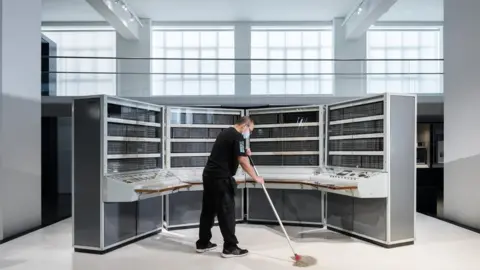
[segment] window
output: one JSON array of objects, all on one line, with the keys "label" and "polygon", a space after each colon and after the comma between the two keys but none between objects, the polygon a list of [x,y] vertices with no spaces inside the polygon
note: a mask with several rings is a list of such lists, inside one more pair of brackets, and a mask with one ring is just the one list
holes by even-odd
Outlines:
[{"label": "window", "polygon": [[[333,61],[325,61],[305,60],[308,59],[333,59],[332,38],[332,33],[331,29],[315,28],[283,28],[282,29],[253,27],[251,37],[251,59],[269,59],[267,60],[251,61],[251,95],[316,94],[333,94]],[[286,61],[283,59],[293,59]]]},{"label": "window", "polygon": [[[152,58],[176,58],[171,60],[152,60],[152,95],[234,95],[234,60],[230,60],[234,58],[234,34],[233,27],[223,27],[219,28],[186,28],[182,29],[176,28],[161,28],[153,30],[152,39]],[[229,60],[216,60],[222,58],[231,59]],[[195,60],[200,58],[208,59],[206,60]]]},{"label": "window", "polygon": [[[62,96],[76,96],[102,94],[116,95],[116,78],[115,74],[95,74],[95,72],[116,72],[116,63],[115,59],[89,59],[59,58],[57,61],[57,71],[62,73],[57,73],[57,95]],[[67,57],[71,56],[94,57],[116,57],[116,35],[113,30],[77,29],[46,30],[42,33],[57,44],[57,56],[63,56]],[[83,72],[81,73],[67,73],[69,72]]]},{"label": "window", "polygon": [[[407,29],[403,30],[387,29],[376,29],[368,31],[367,55],[368,59],[384,59],[377,61],[367,61],[367,67],[368,73],[375,73],[367,76],[367,88],[368,93],[382,93],[386,92],[403,93],[443,93],[442,76],[443,69],[442,62],[437,59],[442,59],[441,42],[441,33],[440,29]],[[405,60],[401,61],[401,59],[413,59],[411,60]]]}]

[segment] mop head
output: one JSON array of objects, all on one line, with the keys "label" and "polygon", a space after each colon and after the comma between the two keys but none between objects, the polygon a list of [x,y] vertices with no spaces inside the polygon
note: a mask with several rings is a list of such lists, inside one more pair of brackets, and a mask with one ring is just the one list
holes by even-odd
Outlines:
[{"label": "mop head", "polygon": [[297,267],[307,267],[315,265],[317,261],[314,257],[308,256],[303,256],[296,254],[295,255],[295,256],[291,258],[296,261],[294,263],[293,265]]}]

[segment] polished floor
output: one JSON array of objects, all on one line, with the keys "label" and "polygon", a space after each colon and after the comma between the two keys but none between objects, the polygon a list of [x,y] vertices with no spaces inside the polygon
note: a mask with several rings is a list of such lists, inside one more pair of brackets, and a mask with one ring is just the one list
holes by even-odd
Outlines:
[{"label": "polished floor", "polygon": [[[6,243],[0,246],[0,269],[13,270],[97,270],[102,269],[127,270],[174,269],[217,270],[248,270],[252,269],[269,270],[294,269],[289,259],[291,255],[287,243],[277,229],[264,226],[244,225],[237,225],[237,234],[242,246],[250,248],[251,254],[244,258],[224,259],[220,257],[218,251],[205,254],[194,254],[193,244],[197,230],[193,229],[174,232],[183,234],[185,238],[162,234],[119,249],[105,255],[94,255],[74,253],[71,247],[71,220],[69,219]],[[392,249],[385,249],[328,231],[292,228],[287,228],[295,239],[294,245],[299,253],[316,257],[318,264],[308,269],[337,270],[371,270],[376,269],[381,270],[396,269],[469,270],[480,269],[480,235],[433,218],[418,214],[417,221],[417,241],[416,245]],[[214,238],[218,243],[221,238],[218,228],[214,228]]]}]

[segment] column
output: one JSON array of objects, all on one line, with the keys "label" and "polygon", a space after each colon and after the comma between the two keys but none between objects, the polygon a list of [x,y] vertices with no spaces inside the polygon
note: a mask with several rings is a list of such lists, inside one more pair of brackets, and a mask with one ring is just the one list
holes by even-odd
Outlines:
[{"label": "column", "polygon": [[448,219],[480,230],[480,123],[478,119],[480,112],[480,55],[479,51],[480,45],[480,18],[478,14],[480,7],[480,0],[444,0],[444,125],[445,144],[444,173],[444,216]]},{"label": "column", "polygon": [[[356,97],[366,95],[366,80],[365,75],[339,75],[342,74],[347,74],[351,73],[358,74],[364,73],[366,65],[365,61],[336,61],[334,64],[334,73],[339,74],[335,76],[335,95],[342,97]],[[347,40],[346,37],[345,28],[342,24],[345,18],[335,18],[333,22],[334,50],[334,59],[366,59],[366,33],[354,40]]]},{"label": "column", "polygon": [[[251,27],[249,23],[235,23],[235,59],[250,59],[251,37]],[[251,91],[251,75],[235,75],[235,96],[249,96]],[[235,61],[235,73],[246,74],[250,74],[251,69],[251,65],[250,61]]]},{"label": "column", "polygon": [[1,65],[0,70],[0,197],[0,240],[10,237],[41,225],[41,11],[41,0],[30,0],[26,1],[12,0],[1,0],[0,5],[0,49],[1,53],[0,58]]},{"label": "column", "polygon": [[151,58],[151,46],[152,24],[150,19],[141,19],[143,27],[139,29],[139,40],[127,40],[117,33],[116,53],[117,57],[134,58],[145,58],[143,59],[134,60],[128,59],[121,59],[117,60],[117,72],[122,73],[142,73],[140,74],[117,74],[117,95],[127,97],[147,97],[151,95],[151,63],[155,63],[148,58]]}]

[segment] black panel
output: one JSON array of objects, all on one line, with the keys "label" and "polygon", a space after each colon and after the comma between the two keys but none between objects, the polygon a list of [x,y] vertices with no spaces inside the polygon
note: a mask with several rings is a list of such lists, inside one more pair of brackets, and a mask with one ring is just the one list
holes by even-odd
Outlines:
[{"label": "black panel", "polygon": [[130,159],[109,159],[107,166],[108,173],[124,172],[133,171],[161,168],[161,158],[139,158],[137,159],[134,158]]},{"label": "black panel", "polygon": [[233,125],[240,117],[240,115],[217,114],[207,113],[178,113],[172,112],[172,116],[170,120],[170,124],[206,124],[229,125]]},{"label": "black panel", "polygon": [[327,164],[333,166],[348,167],[355,168],[378,169],[383,169],[384,161],[382,155],[378,156],[355,156],[351,155],[345,156],[338,155],[332,156],[334,155],[329,155]]},{"label": "black panel", "polygon": [[310,222],[321,223],[323,214],[322,207],[322,199],[321,192],[314,190],[283,190],[283,206],[284,220],[289,221],[306,222]]},{"label": "black panel", "polygon": [[250,137],[255,138],[268,138],[299,137],[319,137],[319,126],[303,126],[299,125],[298,127],[288,127],[266,128],[256,128]]},{"label": "black panel", "polygon": [[90,247],[100,247],[100,214],[101,192],[100,184],[101,164],[101,153],[102,149],[100,140],[101,136],[101,124],[100,117],[101,107],[99,98],[94,98],[90,99],[80,99],[74,101],[74,121],[73,125],[75,134],[73,143],[74,159],[74,217],[74,245]]},{"label": "black panel", "polygon": [[138,201],[137,204],[137,209],[138,213],[137,218],[137,235],[149,232],[158,228],[162,226],[163,220],[163,196],[158,196],[160,197],[156,197]]},{"label": "black panel", "polygon": [[[263,190],[254,188],[249,188],[248,191],[248,218],[266,221],[271,221],[278,222],[267,199]],[[283,208],[284,210],[283,199],[283,190],[277,189],[269,189],[268,192],[271,199],[279,215],[280,219],[284,220]]]},{"label": "black panel", "polygon": [[383,120],[376,120],[374,121],[358,122],[342,124],[334,125],[329,125],[329,136],[334,136],[355,135],[367,134],[380,133],[384,133],[384,124]]},{"label": "black panel", "polygon": [[326,207],[327,205],[327,224],[349,231],[353,231],[354,197],[340,195],[332,193],[328,193]]},{"label": "black panel", "polygon": [[134,125],[122,124],[112,123],[108,123],[108,136],[130,137],[151,138],[159,138],[161,135],[161,129],[156,127],[144,126]]},{"label": "black panel", "polygon": [[328,147],[328,151],[384,151],[384,138],[370,138],[368,139],[360,139],[338,140],[333,140],[329,141]]},{"label": "black panel", "polygon": [[214,142],[172,142],[171,145],[171,152],[174,153],[207,153],[211,152]]},{"label": "black panel", "polygon": [[113,104],[108,104],[108,117],[124,119],[138,121],[148,122],[161,123],[161,113],[157,111],[152,111],[144,109],[139,108],[135,108],[121,105]]},{"label": "black panel", "polygon": [[277,152],[300,151],[319,151],[319,140],[313,141],[291,141],[285,142],[279,141],[275,142],[269,141],[271,142],[250,142],[250,146],[253,151],[258,152]]},{"label": "black panel", "polygon": [[104,213],[105,217],[104,222],[104,239],[105,247],[127,239],[136,236],[136,229],[137,223],[136,219],[137,215],[137,202],[123,202],[121,203],[104,203]]},{"label": "black panel", "polygon": [[318,154],[314,155],[289,155],[281,156],[265,155],[259,156],[261,155],[256,155],[252,156],[253,161],[258,165],[273,166],[314,166],[319,165],[319,155]]},{"label": "black panel", "polygon": [[180,127],[182,128],[174,127],[176,128],[171,128],[171,138],[188,138],[205,139],[209,138],[214,139],[220,134],[220,132],[224,130],[224,128],[196,128]]},{"label": "black panel", "polygon": [[161,144],[154,142],[136,142],[116,141],[108,141],[108,154],[142,154],[161,153]]},{"label": "black panel", "polygon": [[308,111],[304,112],[298,111],[300,112],[273,113],[265,114],[256,114],[249,116],[254,120],[256,125],[271,124],[279,124],[296,123],[319,122],[319,115],[318,111]]},{"label": "black panel", "polygon": [[382,115],[384,114],[384,105],[383,101],[379,101],[379,102],[349,107],[339,109],[331,110],[329,112],[329,121],[336,121],[348,119],[366,117]]},{"label": "black panel", "polygon": [[194,157],[188,156],[186,157],[171,157],[171,166],[172,168],[185,167],[203,167],[205,166],[208,159],[208,156],[198,156]]},{"label": "black panel", "polygon": [[[192,191],[188,192],[182,192],[168,195],[168,226],[179,226],[193,224],[198,224],[200,219],[202,204],[203,191]],[[235,198],[235,208],[236,216],[237,220],[243,219],[242,201],[243,195],[243,190],[237,190]]]}]

